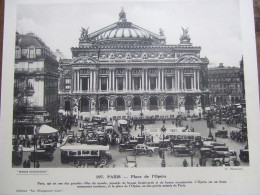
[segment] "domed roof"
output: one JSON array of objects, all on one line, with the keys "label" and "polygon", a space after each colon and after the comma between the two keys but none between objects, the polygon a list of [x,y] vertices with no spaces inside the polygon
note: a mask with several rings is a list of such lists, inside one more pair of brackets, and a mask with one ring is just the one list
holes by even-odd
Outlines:
[{"label": "domed roof", "polygon": [[85,33],[80,40],[80,43],[94,43],[101,44],[105,42],[111,42],[115,43],[120,42],[120,44],[123,44],[127,42],[127,44],[132,43],[133,43],[137,44],[138,42],[143,43],[151,44],[152,45],[165,44],[165,38],[163,35],[159,35],[149,31],[131,23],[132,22],[127,22],[125,12],[122,10],[119,15],[119,22],[115,23],[95,32],[91,33],[88,36],[88,31],[86,30],[83,32]]},{"label": "domed roof", "polygon": [[149,32],[145,30],[137,28],[131,23],[127,22],[121,23],[119,22],[115,28],[105,31],[97,36],[97,39],[115,38],[150,38],[151,36]]}]

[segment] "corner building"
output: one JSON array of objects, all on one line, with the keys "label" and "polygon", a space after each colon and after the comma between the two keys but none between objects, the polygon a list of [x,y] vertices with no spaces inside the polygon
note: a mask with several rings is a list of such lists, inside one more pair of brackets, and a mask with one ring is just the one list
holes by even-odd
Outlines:
[{"label": "corner building", "polygon": [[144,29],[126,20],[126,15],[123,9],[119,15],[119,21],[102,29],[89,34],[87,30],[83,28],[79,42],[79,47],[71,47],[72,55],[72,60],[64,59],[60,61],[61,74],[60,85],[60,101],[63,108],[67,111],[73,110],[75,114],[85,112],[95,113],[100,111],[104,112],[109,111],[150,111],[164,111],[168,110],[185,112],[187,110],[202,111],[204,106],[208,103],[207,81],[207,66],[209,62],[207,58],[201,58],[200,53],[201,47],[192,46],[187,30],[183,28],[183,33],[180,38],[180,43],[175,45],[167,45],[165,36],[162,30],[157,34]]}]

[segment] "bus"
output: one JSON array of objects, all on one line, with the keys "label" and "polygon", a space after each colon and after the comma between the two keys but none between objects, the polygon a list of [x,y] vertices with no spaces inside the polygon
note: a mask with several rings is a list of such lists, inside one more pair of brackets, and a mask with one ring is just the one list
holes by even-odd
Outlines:
[{"label": "bus", "polygon": [[[163,139],[162,136],[162,132],[160,128],[153,128],[149,129],[145,129],[143,133],[146,137],[153,137],[153,141],[158,142],[162,139]],[[167,127],[167,129],[165,133],[165,136],[174,132],[184,132],[186,128],[182,127]]]},{"label": "bus", "polygon": [[106,165],[106,163],[112,159],[112,157],[109,151],[109,146],[95,145],[87,145],[83,144],[85,145],[71,145],[63,146],[60,148],[61,152],[61,163],[78,162],[80,162],[88,164],[92,164],[97,165],[95,164]]},{"label": "bus", "polygon": [[[164,139],[170,139],[170,141],[173,145],[184,144],[194,144],[199,147],[202,145],[201,134],[197,132],[166,132],[164,135]],[[163,134],[161,134],[160,139],[163,139]]]}]

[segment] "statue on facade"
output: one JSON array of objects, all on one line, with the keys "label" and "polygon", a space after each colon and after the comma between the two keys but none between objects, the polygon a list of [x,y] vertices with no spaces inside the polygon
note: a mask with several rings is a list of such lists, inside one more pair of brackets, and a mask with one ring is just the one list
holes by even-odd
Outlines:
[{"label": "statue on facade", "polygon": [[187,29],[189,28],[185,29],[182,27],[181,26],[183,33],[180,38],[180,43],[183,44],[190,44],[188,45],[192,44],[190,42],[190,38],[188,34],[189,29]]},{"label": "statue on facade", "polygon": [[159,32],[160,36],[165,36],[164,33],[163,29],[161,28],[160,27]]},{"label": "statue on facade", "polygon": [[125,14],[124,10],[122,6],[121,12],[119,14],[119,21],[126,22],[127,21],[126,18],[126,12]]},{"label": "statue on facade", "polygon": [[189,29],[187,28],[188,29],[184,29],[182,26],[183,33],[182,37],[189,37],[188,32]]},{"label": "statue on facade", "polygon": [[84,27],[81,27],[81,35],[80,39],[83,40],[87,40],[88,38],[88,32],[89,26],[86,30]]}]

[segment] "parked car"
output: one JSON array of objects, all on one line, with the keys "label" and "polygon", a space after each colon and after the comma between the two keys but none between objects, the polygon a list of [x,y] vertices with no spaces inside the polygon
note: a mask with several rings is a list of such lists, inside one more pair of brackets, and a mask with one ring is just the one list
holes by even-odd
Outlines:
[{"label": "parked car", "polygon": [[119,152],[129,151],[130,150],[134,150],[134,148],[138,143],[138,141],[136,140],[130,140],[125,143],[123,144],[120,144],[119,148]]},{"label": "parked car", "polygon": [[150,148],[149,150],[149,147],[143,144],[139,144],[135,146],[133,152],[134,155],[143,154],[148,155],[150,158],[153,154],[153,152]]},{"label": "parked car", "polygon": [[224,153],[228,152],[229,154],[229,148],[226,146],[215,146],[211,149],[212,153],[212,155],[211,153],[212,158],[218,157],[223,155]]},{"label": "parked car", "polygon": [[136,160],[136,156],[127,156],[126,159],[125,167],[130,168],[136,168],[137,166]]},{"label": "parked car", "polygon": [[214,156],[211,160],[211,165],[214,166],[221,166],[225,165],[226,166],[230,166],[230,153],[228,152],[224,152],[218,155],[219,156]]},{"label": "parked car", "polygon": [[171,153],[175,155],[175,157],[178,157],[180,155],[190,155],[190,153],[191,153],[189,148],[185,145],[174,145],[172,148],[172,149]]},{"label": "parked car", "polygon": [[215,137],[228,138],[228,131],[226,130],[219,130],[215,133]]},{"label": "parked car", "polygon": [[249,150],[247,149],[244,149],[240,150],[240,152],[239,157],[241,161],[245,162],[249,162]]},{"label": "parked car", "polygon": [[211,148],[203,147],[200,149],[200,153],[201,157],[211,158],[212,154],[212,152]]},{"label": "parked car", "polygon": [[146,145],[149,146],[147,147],[153,151],[153,153],[158,153],[159,149],[159,142],[147,142]]}]

